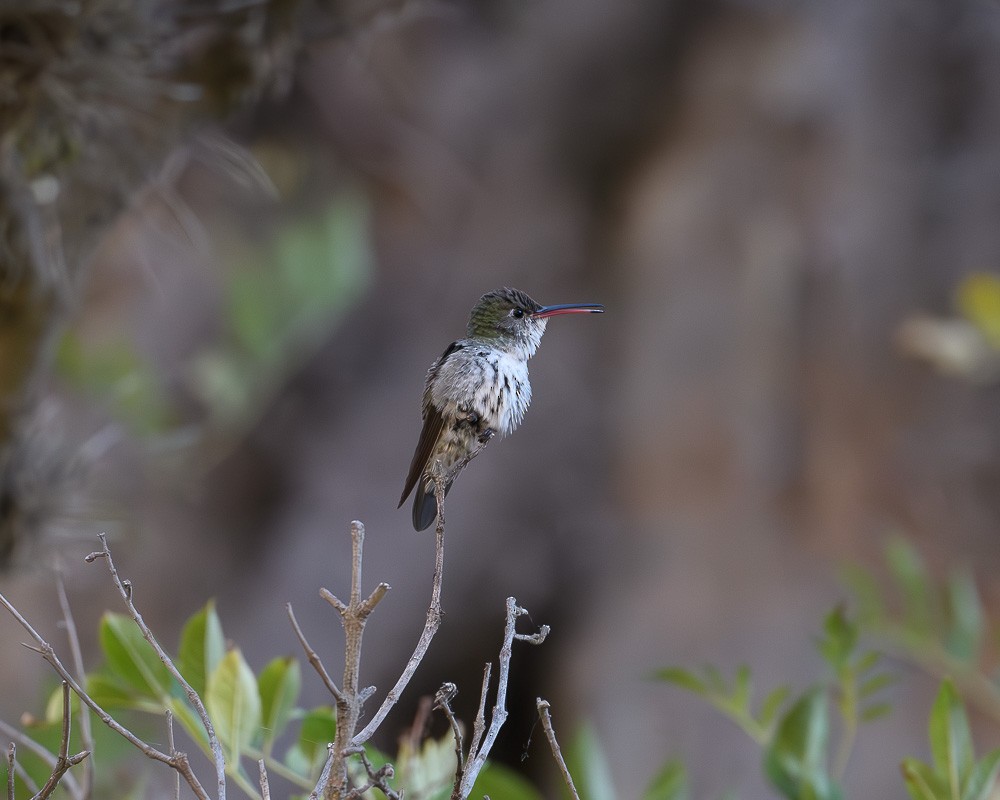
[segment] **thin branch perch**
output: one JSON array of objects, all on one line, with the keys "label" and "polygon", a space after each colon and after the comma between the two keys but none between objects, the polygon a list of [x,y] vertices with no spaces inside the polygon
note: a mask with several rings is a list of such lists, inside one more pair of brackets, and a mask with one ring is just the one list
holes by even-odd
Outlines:
[{"label": "thin branch perch", "polygon": [[571,774],[566,764],[556,737],[551,719],[549,701],[537,697],[536,704],[537,710],[554,758],[560,770],[561,774],[573,800],[581,800],[576,788]]}]

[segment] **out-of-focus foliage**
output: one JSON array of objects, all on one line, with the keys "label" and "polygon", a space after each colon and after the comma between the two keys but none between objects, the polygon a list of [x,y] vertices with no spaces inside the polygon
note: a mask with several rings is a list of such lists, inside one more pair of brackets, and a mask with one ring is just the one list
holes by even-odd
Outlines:
[{"label": "out-of-focus foliage", "polygon": [[929,737],[932,760],[927,763],[911,757],[903,761],[902,770],[908,792],[914,800],[989,800],[994,794],[996,778],[1000,768],[1000,749],[995,749],[977,761],[973,750],[971,733],[964,706],[951,680],[946,679],[942,684],[931,712],[929,723]]},{"label": "out-of-focus foliage", "polygon": [[[224,302],[217,337],[188,359],[179,383],[199,402],[203,412],[195,422],[209,433],[233,436],[247,429],[283,382],[318,347],[345,311],[356,301],[368,281],[371,255],[368,234],[368,208],[362,193],[344,192],[317,216],[283,225],[264,246],[239,245],[228,256],[229,267],[221,273]],[[159,375],[154,364],[125,339],[86,344],[71,328],[63,337],[58,350],[57,367],[71,387],[88,397],[103,402],[111,416],[141,434],[161,434],[191,422],[179,409],[177,392],[168,388],[169,376]]]},{"label": "out-of-focus foliage", "polygon": [[[316,785],[336,734],[336,712],[327,705],[305,710],[298,705],[302,679],[300,663],[293,657],[275,657],[256,675],[237,647],[227,644],[214,604],[211,600],[189,619],[182,630],[174,664],[204,703],[225,755],[227,777],[249,797],[258,798],[255,761],[263,759],[273,780],[284,779],[305,797]],[[105,664],[87,676],[87,689],[92,699],[117,718],[137,711],[162,717],[169,712],[187,735],[210,759],[210,749],[202,723],[178,681],[173,677],[130,617],[108,612],[100,622],[100,642]],[[455,742],[450,730],[442,739],[403,740],[394,760],[368,745],[366,755],[376,768],[391,761],[395,769],[389,785],[414,800],[446,800],[452,793],[456,769]],[[487,794],[494,800],[540,800],[541,794],[520,775],[498,764],[488,763],[476,782],[472,796]],[[29,736],[54,754],[58,748],[62,721],[62,688],[51,693],[43,720],[25,719]],[[131,751],[127,743],[102,725],[95,724],[95,746],[92,756],[101,766],[97,775],[109,774],[109,765]],[[52,767],[25,748],[18,751],[18,761],[35,784],[43,785]],[[98,786],[99,796],[112,798],[145,797],[142,780],[131,787]],[[80,742],[80,701],[73,695],[71,742]],[[367,781],[362,765],[352,759],[350,773],[359,786]],[[36,790],[18,778],[15,798],[32,797]],[[6,783],[6,761],[0,765],[0,784]],[[383,794],[371,789],[363,797],[373,800]]]},{"label": "out-of-focus foliage", "polygon": [[[659,670],[654,676],[695,693],[736,723],[762,750],[764,772],[772,786],[790,800],[838,800],[844,796],[839,782],[846,770],[859,724],[883,715],[890,709],[886,703],[873,701],[873,697],[891,681],[891,676],[878,669],[879,653],[860,647],[858,623],[849,617],[841,605],[827,615],[817,647],[828,667],[828,675],[823,682],[794,697],[790,686],[782,685],[768,692],[758,704],[754,702],[751,669],[745,665],[738,668],[730,684],[715,667],[705,667],[699,672],[676,667]],[[831,704],[840,717],[839,738],[833,767],[828,766],[834,729],[830,717]]]}]

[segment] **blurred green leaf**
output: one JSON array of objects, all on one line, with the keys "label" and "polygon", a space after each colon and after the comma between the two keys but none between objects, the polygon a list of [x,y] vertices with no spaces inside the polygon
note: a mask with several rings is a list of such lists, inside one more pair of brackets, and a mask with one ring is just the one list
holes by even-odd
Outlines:
[{"label": "blurred green leaf", "polygon": [[985,631],[984,614],[979,594],[972,575],[966,570],[954,572],[946,587],[949,617],[949,628],[944,642],[948,651],[957,658],[966,661],[975,661],[978,657]]},{"label": "blurred green leaf", "polygon": [[705,682],[689,670],[677,667],[668,667],[656,671],[652,676],[656,679],[677,685],[704,697],[708,692],[708,688]]},{"label": "blurred green leaf", "polygon": [[870,722],[889,715],[893,709],[890,703],[878,703],[865,707],[862,711],[860,717],[863,722]]},{"label": "blurred green leaf", "polygon": [[957,304],[962,314],[975,325],[994,348],[1000,349],[1000,277],[990,273],[972,273],[959,284],[956,295]]},{"label": "blurred green leaf", "polygon": [[130,343],[122,340],[102,343],[100,347],[89,348],[71,330],[61,338],[56,354],[56,366],[62,376],[79,391],[108,402],[113,413],[140,433],[156,433],[168,427],[172,413],[165,399],[165,395],[150,364],[138,354]]},{"label": "blurred green leaf", "polygon": [[99,634],[101,646],[109,668],[116,677],[145,696],[164,702],[169,698],[175,681],[152,647],[144,638],[132,619],[120,614],[106,612],[102,617]]},{"label": "blurred green leaf", "polygon": [[[580,727],[568,746],[563,748],[565,761],[579,793],[581,800],[615,800],[616,794],[607,757],[594,728],[586,724]],[[568,789],[562,787],[562,797],[568,797]]]},{"label": "blurred green leaf", "polygon": [[301,686],[301,671],[298,661],[292,657],[279,657],[271,661],[260,674],[258,684],[262,707],[262,722],[264,729],[264,740],[268,745],[281,734],[290,718],[298,698]]},{"label": "blurred green leaf", "polygon": [[823,635],[818,644],[819,652],[835,672],[842,670],[847,666],[853,655],[858,639],[858,629],[856,624],[849,620],[842,605],[838,605],[827,616],[824,621]]},{"label": "blurred green leaf", "polygon": [[932,755],[935,771],[946,779],[952,798],[960,798],[960,788],[974,765],[974,757],[969,726],[964,707],[950,679],[945,679],[942,683],[930,715],[929,734]]},{"label": "blurred green leaf", "polygon": [[335,711],[327,706],[321,706],[308,711],[302,719],[298,740],[288,751],[285,758],[286,765],[296,773],[311,778],[317,775],[325,762],[327,755],[327,745],[335,740],[336,732]]},{"label": "blurred green leaf", "polygon": [[772,783],[788,800],[837,800],[842,797],[841,790],[826,772],[826,752],[830,733],[829,728],[827,700],[824,691],[814,689],[801,697],[782,718],[764,758],[765,771]]},{"label": "blurred green leaf", "polygon": [[997,776],[1000,771],[1000,749],[996,749],[978,761],[968,777],[960,800],[990,800],[993,794]]},{"label": "blurred green leaf", "polygon": [[876,674],[865,680],[860,684],[858,692],[860,698],[865,699],[896,682],[897,678],[891,673],[884,672]]},{"label": "blurred green leaf", "polygon": [[254,674],[243,658],[239,649],[233,648],[224,657],[213,672],[208,676],[205,703],[226,756],[227,766],[231,769],[238,768],[241,752],[251,744],[261,725],[261,702]]},{"label": "blurred green leaf", "polygon": [[933,629],[932,585],[923,561],[916,549],[904,538],[897,536],[888,541],[885,551],[887,564],[903,598],[906,627],[910,633],[920,636],[927,636]]},{"label": "blurred green leaf", "polygon": [[901,765],[905,785],[910,795],[913,800],[949,800],[950,796],[947,787],[942,780],[928,765],[914,758],[905,758]]},{"label": "blurred green leaf", "polygon": [[204,607],[192,616],[182,629],[176,665],[181,673],[199,695],[204,697],[207,684],[207,676],[213,673],[225,655],[225,641],[221,624],[215,608],[214,600],[209,600]]},{"label": "blurred green leaf", "polygon": [[790,687],[786,686],[779,686],[766,695],[762,703],[758,718],[761,725],[769,729],[772,725],[778,713],[790,694]]},{"label": "blurred green leaf", "polygon": [[427,800],[448,800],[452,793],[457,763],[454,738],[450,728],[441,739],[427,738],[415,748],[408,736],[402,739],[395,764],[398,786],[405,788],[407,797],[423,798]]},{"label": "blurred green leaf", "polygon": [[518,773],[505,766],[492,762],[488,762],[477,778],[469,798],[480,798],[486,795],[492,800],[543,800],[542,794],[528,781]]},{"label": "blurred green leaf", "polygon": [[689,795],[686,769],[680,761],[670,760],[664,765],[653,779],[643,795],[641,800],[687,800]]}]

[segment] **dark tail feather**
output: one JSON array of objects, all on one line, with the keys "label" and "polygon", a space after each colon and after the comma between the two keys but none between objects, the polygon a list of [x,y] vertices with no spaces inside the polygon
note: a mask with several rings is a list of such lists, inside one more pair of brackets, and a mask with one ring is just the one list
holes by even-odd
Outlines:
[{"label": "dark tail feather", "polygon": [[[424,530],[434,523],[437,515],[437,504],[432,483],[428,491],[419,486],[415,495],[412,516],[412,520],[415,530],[420,531]],[[451,483],[445,489],[445,496],[450,491]]]}]

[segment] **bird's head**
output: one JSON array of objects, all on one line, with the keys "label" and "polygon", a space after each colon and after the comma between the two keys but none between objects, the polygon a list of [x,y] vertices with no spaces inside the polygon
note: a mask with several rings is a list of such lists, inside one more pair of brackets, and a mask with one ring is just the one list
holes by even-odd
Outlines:
[{"label": "bird's head", "polygon": [[528,357],[533,355],[545,330],[548,317],[570,313],[599,313],[604,311],[603,306],[596,304],[573,304],[541,306],[523,291],[510,288],[502,288],[489,292],[481,297],[471,312],[467,333],[469,337],[488,339],[499,339],[513,348],[523,349]]}]

